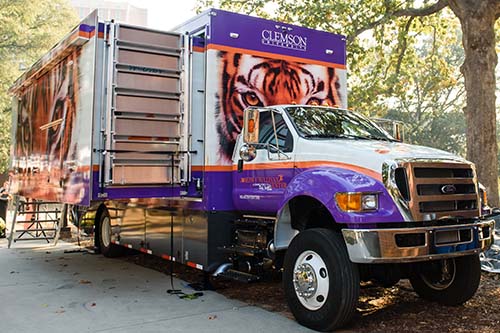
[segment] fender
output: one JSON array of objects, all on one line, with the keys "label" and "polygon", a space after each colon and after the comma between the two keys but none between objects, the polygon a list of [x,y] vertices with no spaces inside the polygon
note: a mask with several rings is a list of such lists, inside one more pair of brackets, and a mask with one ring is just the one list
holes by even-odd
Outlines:
[{"label": "fender", "polygon": [[[276,250],[286,249],[290,241],[299,231],[292,228],[290,209],[288,203],[294,198],[300,196],[307,196],[316,199],[327,208],[336,223],[346,224],[353,228],[358,228],[383,221],[388,222],[401,222],[405,220],[382,183],[378,180],[370,176],[357,171],[336,167],[321,166],[305,170],[296,175],[288,184],[277,215],[277,220],[274,232],[275,246]],[[336,192],[379,192],[379,209],[374,212],[359,213],[345,212],[339,209],[334,199]]]}]

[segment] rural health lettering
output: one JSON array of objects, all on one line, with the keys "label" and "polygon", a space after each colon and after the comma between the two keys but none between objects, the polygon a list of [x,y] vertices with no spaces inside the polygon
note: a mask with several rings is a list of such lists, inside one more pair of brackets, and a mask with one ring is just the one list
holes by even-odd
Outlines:
[{"label": "rural health lettering", "polygon": [[303,51],[307,51],[307,37],[305,37],[298,35],[289,34],[278,31],[262,30],[261,34],[262,40],[262,44],[296,50]]},{"label": "rural health lettering", "polygon": [[264,190],[268,191],[270,187],[274,189],[281,188],[286,188],[287,184],[284,180],[284,179],[283,175],[276,175],[278,176],[268,177],[244,177],[240,179],[240,183],[246,183],[253,184],[251,185],[260,189],[260,190]]}]

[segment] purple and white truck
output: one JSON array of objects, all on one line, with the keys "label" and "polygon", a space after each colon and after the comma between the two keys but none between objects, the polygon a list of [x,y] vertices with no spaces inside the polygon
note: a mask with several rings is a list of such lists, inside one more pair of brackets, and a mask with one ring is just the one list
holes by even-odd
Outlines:
[{"label": "purple and white truck", "polygon": [[14,192],[21,196],[69,204],[77,220],[94,224],[96,245],[105,256],[118,256],[128,247],[184,264],[212,274],[247,281],[258,280],[266,269],[283,269],[283,282],[288,305],[300,324],[319,330],[329,330],[347,324],[355,310],[361,281],[373,280],[387,287],[407,277],[417,293],[424,298],[453,306],[472,298],[480,281],[479,252],[487,248],[493,240],[493,221],[481,213],[481,197],[473,163],[443,151],[401,143],[366,117],[347,109],[345,36],[218,10],[208,10],[169,33],[112,22],[101,22],[95,11],[19,79],[11,89],[14,96],[13,111],[12,183]]}]

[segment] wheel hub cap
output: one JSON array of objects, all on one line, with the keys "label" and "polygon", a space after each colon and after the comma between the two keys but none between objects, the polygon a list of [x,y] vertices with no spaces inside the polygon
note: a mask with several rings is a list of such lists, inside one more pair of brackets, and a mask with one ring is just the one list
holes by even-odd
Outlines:
[{"label": "wheel hub cap", "polygon": [[294,271],[294,280],[293,280],[296,292],[300,297],[309,298],[315,294],[317,290],[317,278],[312,266],[306,263],[304,264],[300,264]]},{"label": "wheel hub cap", "polygon": [[295,262],[292,279],[297,298],[302,305],[309,310],[315,311],[321,308],[326,302],[329,295],[329,276],[326,264],[322,257],[317,253],[310,250],[306,250],[298,256]]}]

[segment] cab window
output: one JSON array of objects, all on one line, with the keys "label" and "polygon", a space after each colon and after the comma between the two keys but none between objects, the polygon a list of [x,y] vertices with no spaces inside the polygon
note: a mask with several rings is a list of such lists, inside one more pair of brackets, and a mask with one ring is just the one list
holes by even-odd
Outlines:
[{"label": "cab window", "polygon": [[[265,145],[271,145],[275,147],[279,147],[282,152],[292,152],[293,148],[293,139],[292,134],[285,122],[281,114],[274,112],[274,118],[276,130],[276,134],[275,136],[272,120],[271,111],[260,112],[259,127],[259,143],[263,144],[261,148],[265,148]],[[278,150],[271,148],[271,152],[276,153]],[[276,136],[278,140],[276,143]]]}]

